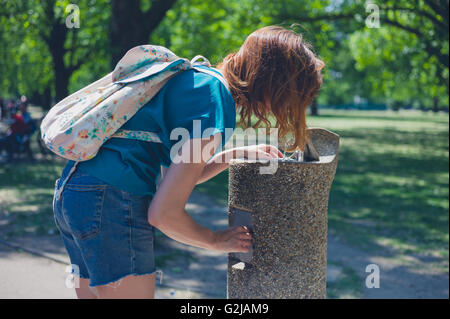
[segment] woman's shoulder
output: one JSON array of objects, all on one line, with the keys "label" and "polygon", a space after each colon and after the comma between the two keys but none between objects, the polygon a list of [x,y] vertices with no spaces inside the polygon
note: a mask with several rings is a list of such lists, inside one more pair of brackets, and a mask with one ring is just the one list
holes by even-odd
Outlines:
[{"label": "woman's shoulder", "polygon": [[177,98],[191,99],[192,101],[215,102],[219,100],[223,103],[234,103],[234,102],[230,93],[222,81],[218,78],[223,76],[216,70],[212,68],[204,66],[199,67],[208,71],[208,73],[193,69],[182,72],[171,79],[167,84],[166,95]]},{"label": "woman's shoulder", "polygon": [[188,126],[195,119],[201,119],[203,127],[218,127],[220,126],[233,127],[235,123],[235,106],[233,98],[226,87],[216,76],[193,69],[184,71],[172,78],[167,84],[164,95],[164,117],[168,127]]}]

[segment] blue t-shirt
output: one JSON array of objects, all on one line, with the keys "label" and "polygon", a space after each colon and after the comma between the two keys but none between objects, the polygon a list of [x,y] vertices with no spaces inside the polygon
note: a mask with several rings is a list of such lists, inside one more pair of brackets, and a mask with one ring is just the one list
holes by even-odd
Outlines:
[{"label": "blue t-shirt", "polygon": [[[153,195],[156,191],[156,181],[160,171],[160,165],[167,167],[171,164],[170,150],[173,145],[181,140],[182,136],[174,136],[179,140],[170,140],[170,134],[172,130],[179,127],[187,129],[191,138],[196,138],[193,120],[200,120],[202,134],[206,128],[210,128],[203,137],[215,135],[218,131],[222,133],[222,148],[230,134],[225,134],[225,128],[235,129],[235,120],[236,114],[234,101],[230,93],[221,81],[211,75],[192,69],[181,73],[170,79],[158,93],[128,121],[121,128],[125,130],[132,130],[156,132],[163,143],[149,142],[120,138],[112,138],[103,144],[96,156],[90,160],[79,163],[78,168],[117,188],[139,195]],[[220,74],[217,70],[210,68],[209,69]],[[73,165],[72,161],[67,165]]]}]

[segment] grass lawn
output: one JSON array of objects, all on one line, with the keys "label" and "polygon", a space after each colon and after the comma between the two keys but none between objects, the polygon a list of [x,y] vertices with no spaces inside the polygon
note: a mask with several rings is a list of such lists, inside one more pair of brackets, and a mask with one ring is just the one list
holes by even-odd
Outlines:
[{"label": "grass lawn", "polygon": [[[329,206],[329,232],[337,234],[346,241],[366,249],[389,248],[401,253],[425,253],[442,258],[448,258],[449,176],[449,114],[425,114],[418,112],[375,112],[322,110],[322,116],[307,119],[309,127],[324,127],[341,135],[340,157],[336,177],[331,190]],[[51,209],[54,182],[65,163],[56,159],[48,159],[30,163],[0,164],[0,216],[8,222],[8,227],[0,225],[1,236],[12,236],[26,233],[47,234],[55,231]],[[227,204],[227,173],[225,172],[210,181],[198,186],[197,190],[214,196],[220,203]]]},{"label": "grass lawn", "polygon": [[[397,254],[408,253],[425,253],[440,257],[448,258],[449,240],[449,114],[435,114],[410,111],[393,112],[363,111],[342,111],[322,110],[320,117],[308,117],[308,126],[326,128],[339,134],[341,138],[339,164],[330,195],[329,208],[329,231],[339,235],[346,241],[366,249],[388,248],[395,249]],[[197,187],[199,191],[206,192],[216,197],[219,202],[227,204],[227,171],[207,182]]]}]

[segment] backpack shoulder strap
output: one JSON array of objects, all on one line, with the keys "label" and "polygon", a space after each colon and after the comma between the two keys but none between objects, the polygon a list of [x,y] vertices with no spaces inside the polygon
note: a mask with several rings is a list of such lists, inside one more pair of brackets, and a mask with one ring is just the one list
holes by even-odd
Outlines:
[{"label": "backpack shoulder strap", "polygon": [[[202,72],[210,75],[213,76],[219,80],[227,89],[229,92],[229,86],[225,78],[221,73],[221,72],[214,68],[212,68],[210,63],[208,59],[201,55],[197,55],[190,61],[192,68],[200,72]],[[208,69],[198,67],[195,65],[199,65],[206,66],[215,70],[215,71]],[[196,62],[200,59],[204,59],[204,62]]]},{"label": "backpack shoulder strap", "polygon": [[227,81],[226,81],[224,76],[223,75],[219,75],[217,72],[220,72],[218,71],[216,72],[211,70],[206,69],[193,66],[195,67],[192,68],[198,71],[211,75],[221,82],[226,87],[229,92],[230,90],[230,88]]},{"label": "backpack shoulder strap", "polygon": [[194,66],[193,69],[197,70],[197,71],[205,73],[215,77],[217,79],[226,87],[229,92],[229,89],[230,91],[229,86],[223,75],[219,74],[220,73],[216,68],[217,72],[215,71],[203,68],[197,67]]},{"label": "backpack shoulder strap", "polygon": [[[152,132],[144,131],[135,131],[119,129],[112,137],[121,138],[132,139],[144,141],[148,142],[163,143],[159,137],[156,133]],[[209,61],[205,57],[198,55],[191,60],[192,68],[200,72],[208,74],[214,77],[220,81],[227,89],[229,92],[229,86],[227,82],[221,73],[216,69],[216,71],[196,66],[197,65],[202,65],[211,68]],[[204,62],[195,62],[200,58],[206,61]]]}]

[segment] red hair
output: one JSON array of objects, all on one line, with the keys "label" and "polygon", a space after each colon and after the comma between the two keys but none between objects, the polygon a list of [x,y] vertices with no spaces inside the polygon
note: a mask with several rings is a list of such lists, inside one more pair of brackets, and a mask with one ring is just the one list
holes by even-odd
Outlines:
[{"label": "red hair", "polygon": [[278,26],[269,26],[257,30],[249,35],[237,53],[228,54],[218,67],[224,71],[224,75],[228,82],[240,114],[240,123],[250,128],[252,115],[257,118],[257,123],[252,127],[257,128],[262,123],[271,128],[269,119],[272,114],[275,118],[280,139],[285,138],[288,134],[292,134],[294,142],[285,150],[292,151],[299,149],[303,151],[308,138],[306,134],[306,110],[316,97],[322,83],[322,77],[321,70],[325,64],[312,51],[311,46],[303,40],[302,35]]}]

